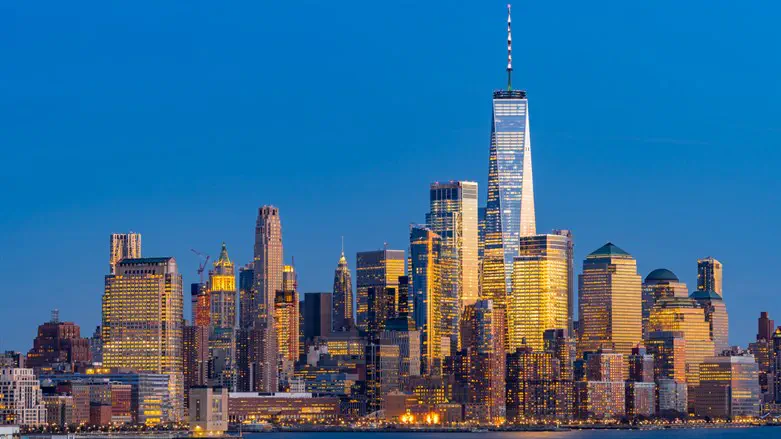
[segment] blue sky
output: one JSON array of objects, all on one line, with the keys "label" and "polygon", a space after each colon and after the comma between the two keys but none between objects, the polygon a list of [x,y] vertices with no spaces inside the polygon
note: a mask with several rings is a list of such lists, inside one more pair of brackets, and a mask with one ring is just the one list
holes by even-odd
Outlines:
[{"label": "blue sky", "polygon": [[[89,334],[98,323],[110,232],[141,231],[145,256],[176,256],[187,284],[196,280],[197,259],[190,247],[216,256],[223,239],[237,264],[251,259],[255,216],[260,205],[273,203],[281,208],[286,259],[294,255],[302,292],[331,290],[342,234],[351,266],[357,251],[389,246],[406,250],[408,223],[424,221],[429,182],[462,178],[479,182],[484,203],[492,90],[505,86],[505,2],[183,2],[0,4],[0,164],[0,277],[3,281],[0,315],[0,349],[29,350],[37,327],[54,307]],[[529,92],[538,231],[567,227],[575,232],[577,271],[584,256],[609,240],[636,256],[641,274],[667,266],[694,288],[697,257],[713,255],[725,264],[725,298],[731,318],[731,342],[744,344],[754,337],[758,312],[766,310],[781,321],[777,273],[779,192],[781,68],[775,19],[781,11],[776,2],[615,2],[516,2],[513,9],[515,85]]]}]

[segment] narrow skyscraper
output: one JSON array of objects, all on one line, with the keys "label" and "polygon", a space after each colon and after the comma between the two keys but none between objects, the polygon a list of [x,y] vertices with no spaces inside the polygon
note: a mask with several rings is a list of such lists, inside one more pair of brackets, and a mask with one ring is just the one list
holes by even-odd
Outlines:
[{"label": "narrow skyscraper", "polygon": [[351,274],[344,252],[344,248],[342,247],[341,255],[334,275],[333,292],[332,332],[346,330],[353,325],[353,298]]},{"label": "narrow skyscraper", "polygon": [[495,305],[503,307],[511,288],[513,259],[518,255],[520,237],[536,234],[528,103],[526,91],[512,89],[511,78],[512,69],[510,8],[508,4],[508,82],[506,90],[498,90],[493,93],[493,111],[489,157],[488,188],[487,194],[485,249],[483,268],[482,297],[495,300]]},{"label": "narrow skyscraper", "polygon": [[274,392],[278,390],[277,379],[278,375],[277,366],[278,351],[274,319],[274,302],[277,291],[282,290],[283,260],[282,230],[279,209],[273,206],[263,206],[259,208],[255,234],[254,259],[255,288],[257,296],[257,305],[258,311],[256,328],[262,331],[262,344],[259,351],[262,355],[258,360],[256,380],[259,382],[254,387],[266,392]]},{"label": "narrow skyscraper", "polygon": [[399,277],[404,275],[405,261],[403,250],[391,250],[387,249],[357,253],[356,267],[357,285],[357,327],[365,332],[368,328],[368,298],[369,288],[377,288],[384,292],[386,288],[397,289]]},{"label": "narrow skyscraper", "polygon": [[112,234],[110,238],[110,268],[109,273],[114,275],[116,263],[126,258],[141,258],[141,234],[132,232],[125,234]]},{"label": "narrow skyscraper", "polygon": [[423,226],[411,226],[410,231],[410,245],[411,275],[413,306],[413,318],[416,328],[421,334],[421,342],[422,368],[425,373],[431,374],[441,368],[443,336],[442,332],[440,267],[439,258],[441,247],[441,238],[430,229]]},{"label": "narrow skyscraper", "polygon": [[708,257],[698,259],[698,265],[697,288],[698,291],[713,291],[723,298],[722,283],[722,264],[716,259],[712,257]]},{"label": "narrow skyscraper", "polygon": [[211,365],[212,382],[216,384],[228,384],[233,382],[235,373],[235,340],[236,318],[236,284],[234,264],[229,258],[226,245],[223,241],[219,257],[214,263],[214,268],[209,273],[208,291],[209,313],[209,346]]},{"label": "narrow skyscraper", "polygon": [[579,314],[580,336],[577,353],[581,355],[585,352],[596,352],[601,348],[609,348],[626,355],[630,354],[632,348],[642,341],[641,276],[637,273],[636,262],[632,256],[611,243],[607,243],[587,256],[583,263],[583,270],[579,278]]}]

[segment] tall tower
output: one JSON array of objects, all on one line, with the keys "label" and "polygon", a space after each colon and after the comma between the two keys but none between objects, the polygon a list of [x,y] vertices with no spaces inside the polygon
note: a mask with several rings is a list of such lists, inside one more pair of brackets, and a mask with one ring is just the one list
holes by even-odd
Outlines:
[{"label": "tall tower", "polygon": [[439,368],[443,357],[441,353],[442,339],[441,327],[442,323],[440,302],[441,298],[440,265],[441,238],[430,229],[422,226],[411,226],[410,231],[410,246],[411,274],[413,309],[413,318],[416,328],[421,334],[421,346],[422,366],[424,371],[430,374]]},{"label": "tall tower", "polygon": [[636,262],[632,256],[611,243],[607,243],[587,256],[584,261],[582,273],[579,277],[579,314],[580,336],[578,350],[579,356],[584,352],[595,352],[601,347],[611,348],[620,353],[627,355],[631,353],[631,349],[642,341],[641,276],[637,273]]},{"label": "tall tower", "polygon": [[515,258],[514,263],[512,293],[507,302],[508,334],[508,351],[512,352],[525,345],[542,352],[544,346],[543,334],[548,330],[559,329],[568,330],[571,319],[569,302],[571,294],[571,285],[570,276],[572,272],[570,246],[570,237],[550,234],[522,237],[520,241],[520,255]]},{"label": "tall tower", "polygon": [[344,249],[342,245],[341,255],[336,268],[334,276],[332,305],[333,303],[332,321],[332,332],[345,330],[351,326],[353,321],[353,299],[351,273],[344,253]]},{"label": "tall tower", "polygon": [[723,298],[722,283],[722,264],[716,259],[712,257],[708,257],[698,259],[698,265],[697,288],[698,291],[713,291]]},{"label": "tall tower", "polygon": [[403,250],[390,250],[386,248],[381,250],[362,252],[357,253],[356,267],[357,285],[357,327],[365,332],[368,328],[368,322],[369,288],[375,288],[379,291],[385,291],[388,287],[397,290],[399,277],[404,275],[405,261]]},{"label": "tall tower", "polygon": [[426,221],[430,228],[442,238],[442,245],[450,249],[453,256],[452,274],[445,276],[447,282],[443,285],[446,295],[455,297],[458,302],[458,313],[466,305],[472,303],[479,298],[478,280],[478,186],[476,182],[462,181],[451,181],[446,183],[435,182],[430,185],[430,211],[426,217]]},{"label": "tall tower", "polygon": [[654,270],[647,275],[642,286],[642,306],[643,340],[647,339],[649,331],[648,328],[650,314],[656,302],[666,298],[681,297],[688,298],[688,290],[685,283],[680,282],[677,276],[671,271],[667,269],[661,268]]},{"label": "tall tower", "polygon": [[506,90],[498,90],[493,93],[493,111],[489,157],[488,190],[486,209],[486,228],[483,270],[483,297],[494,299],[495,305],[503,307],[511,288],[513,258],[518,255],[520,237],[536,234],[528,103],[526,91],[512,89],[511,78],[512,69],[510,8],[508,4],[508,84]]},{"label": "tall tower", "polygon": [[210,323],[213,329],[227,329],[232,331],[236,325],[236,285],[234,265],[229,259],[226,245],[223,241],[219,258],[214,263],[214,269],[209,272],[209,294],[211,306]]},{"label": "tall tower", "polygon": [[260,351],[262,355],[258,360],[256,379],[256,388],[266,392],[274,392],[278,390],[277,379],[277,360],[278,354],[274,318],[274,303],[276,291],[282,290],[283,260],[282,230],[279,209],[273,206],[263,206],[259,208],[255,234],[254,259],[255,288],[257,296],[258,313],[255,327],[262,332]]},{"label": "tall tower", "polygon": [[183,375],[183,301],[182,278],[178,271],[175,259],[171,257],[156,258],[124,259],[117,263],[115,273],[106,276],[102,307],[103,366],[110,368],[127,368],[139,371],[169,375],[169,390],[175,420],[182,419],[184,402]]},{"label": "tall tower", "polygon": [[114,275],[116,263],[126,258],[141,258],[141,234],[132,232],[125,234],[112,234],[110,238],[110,268],[109,273]]}]

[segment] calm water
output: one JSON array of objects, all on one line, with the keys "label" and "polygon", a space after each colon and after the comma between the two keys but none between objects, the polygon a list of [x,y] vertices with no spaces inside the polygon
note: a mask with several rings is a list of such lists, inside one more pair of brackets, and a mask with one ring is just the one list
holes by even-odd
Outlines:
[{"label": "calm water", "polygon": [[249,434],[243,436],[255,439],[306,439],[310,438],[323,439],[475,439],[602,439],[622,439],[626,438],[639,439],[736,439],[764,439],[781,438],[781,427],[756,427],[754,428],[731,428],[719,429],[711,428],[643,431],[635,430],[594,430],[559,432],[495,432],[473,433],[426,433],[374,432],[346,433],[342,432],[306,433],[271,433]]}]

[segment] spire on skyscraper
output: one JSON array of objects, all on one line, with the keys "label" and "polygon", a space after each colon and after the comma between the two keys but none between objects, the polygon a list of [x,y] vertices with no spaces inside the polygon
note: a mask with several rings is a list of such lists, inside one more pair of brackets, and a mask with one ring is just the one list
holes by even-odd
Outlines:
[{"label": "spire on skyscraper", "polygon": [[512,47],[511,24],[511,4],[508,4],[507,7],[508,11],[507,26],[507,31],[508,35],[507,39],[508,55],[508,62],[507,66],[508,80],[508,91],[512,91],[512,83],[511,79],[512,69]]}]

